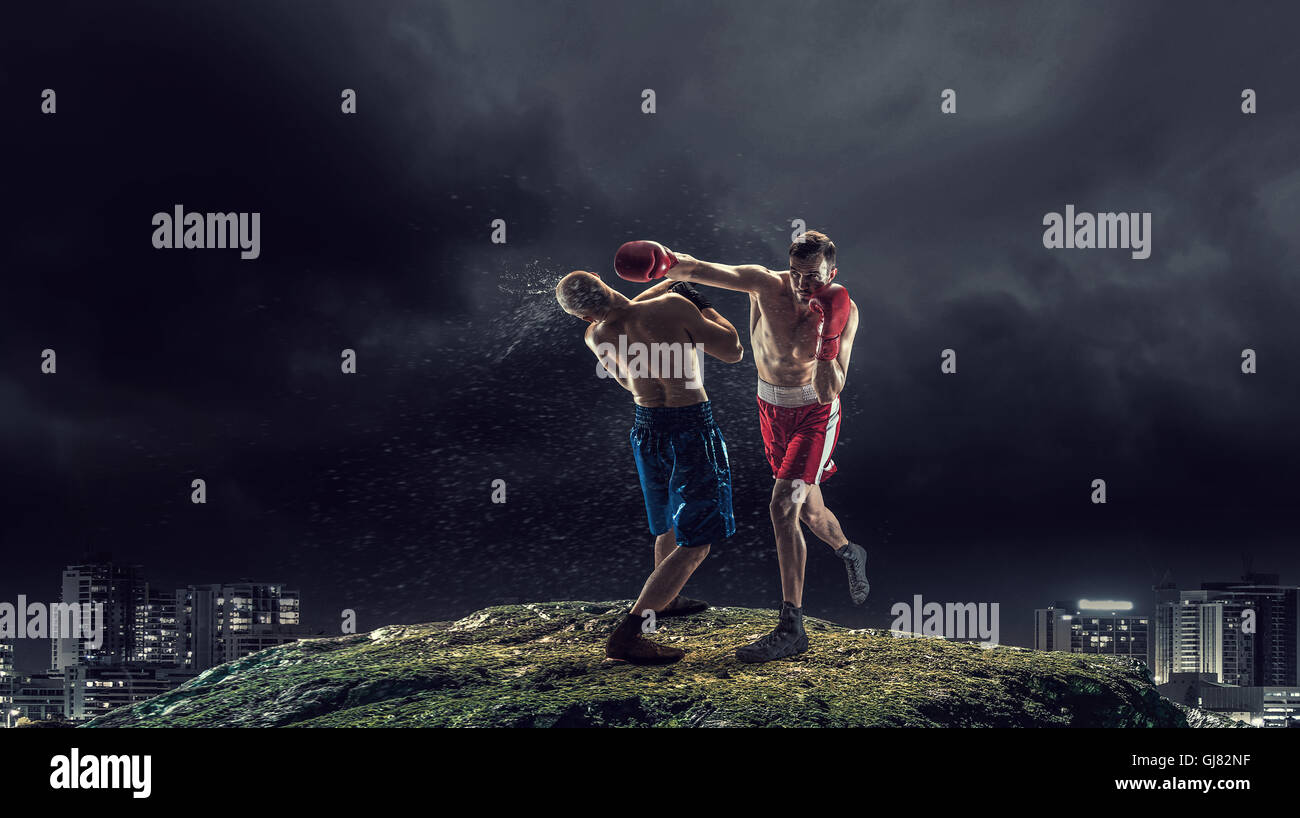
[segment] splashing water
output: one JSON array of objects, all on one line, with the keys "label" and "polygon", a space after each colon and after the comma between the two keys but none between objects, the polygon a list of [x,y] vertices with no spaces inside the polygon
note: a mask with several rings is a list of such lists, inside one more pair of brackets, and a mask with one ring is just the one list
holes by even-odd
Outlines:
[{"label": "splashing water", "polygon": [[535,258],[519,270],[507,269],[501,273],[497,290],[518,300],[496,319],[504,351],[493,360],[498,365],[522,343],[527,342],[558,348],[561,343],[572,343],[572,338],[560,331],[563,325],[570,317],[559,307],[554,297],[554,287],[560,276],[552,265]]}]

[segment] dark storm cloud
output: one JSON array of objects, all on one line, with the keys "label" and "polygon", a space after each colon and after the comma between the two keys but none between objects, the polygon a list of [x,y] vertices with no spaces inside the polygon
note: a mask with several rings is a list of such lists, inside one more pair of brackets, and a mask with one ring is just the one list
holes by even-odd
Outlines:
[{"label": "dark storm cloud", "polygon": [[[946,454],[946,467],[992,485],[1014,481],[1013,493],[1074,493],[1094,475],[1149,471],[1148,501],[1212,496],[1242,483],[1280,503],[1295,466],[1296,440],[1286,421],[1298,395],[1288,318],[1296,297],[1294,134],[1299,123],[1285,83],[1291,51],[1284,31],[1208,5],[999,6],[995,13],[973,14],[969,4],[835,4],[735,16],[722,6],[693,6],[691,15],[605,6],[578,16],[571,8],[540,5],[494,15],[462,8],[453,13],[456,40],[468,43],[475,89],[489,98],[553,98],[564,143],[586,166],[568,182],[601,193],[624,189],[605,222],[635,213],[650,234],[702,257],[780,264],[792,216],[828,230],[840,243],[843,275],[870,321],[853,380],[876,408],[872,447],[881,468],[961,504],[963,495],[942,492],[907,455],[914,444]],[[1155,256],[1141,261],[1118,252],[1051,253],[1041,247],[1042,216],[1069,203],[1091,210],[1153,211]],[[1266,377],[1250,383],[1238,371],[1244,346],[1272,358]],[[936,378],[938,351],[957,348],[967,384]],[[1238,111],[1243,86],[1271,100],[1267,117],[1247,118]],[[631,115],[642,87],[656,89],[659,113],[652,117]],[[959,116],[938,115],[938,93],[949,86],[959,91]],[[944,418],[917,425],[926,405],[943,405]]]},{"label": "dark storm cloud", "polygon": [[[864,321],[845,398],[848,419],[829,496],[864,540],[889,530],[895,544],[876,547],[883,595],[1034,600],[1079,571],[1074,548],[1126,558],[1146,548],[1135,573],[1087,577],[1137,590],[1189,543],[1218,572],[1228,530],[1273,557],[1296,522],[1288,501],[1297,468],[1294,227],[1300,208],[1292,23],[1281,8],[1245,13],[1196,4],[765,4],[343,3],[319,7],[308,20],[290,4],[190,4],[183,10],[101,9],[10,27],[48,32],[5,49],[4,107],[22,112],[43,86],[60,89],[58,118],[18,116],[7,133],[6,155],[23,157],[3,206],[11,268],[1,333],[8,546],[43,545],[51,555],[22,578],[46,583],[67,551],[104,542],[179,578],[279,570],[313,587],[323,609],[348,605],[396,619],[449,614],[494,598],[631,594],[647,559],[626,450],[626,397],[595,375],[575,322],[556,310],[548,286],[571,268],[605,273],[620,241],[649,236],[705,259],[782,265],[793,218],[832,234]],[[708,370],[737,470],[740,541],[704,583],[737,601],[770,602],[774,573],[749,362]],[[151,250],[148,216],[179,201],[194,209],[263,211],[264,256],[255,263],[209,253]],[[1043,249],[1041,217],[1069,202],[1086,211],[1152,211],[1153,256]],[[224,499],[197,521],[185,495],[191,474],[208,475]],[[486,481],[502,475],[516,487],[506,508],[484,508]],[[1095,476],[1113,481],[1106,523],[1085,500]],[[49,345],[61,352],[58,382],[37,374],[35,353]],[[340,348],[357,348],[362,373],[350,381],[335,374]],[[746,299],[721,293],[717,303],[740,326]],[[939,376],[939,350],[957,349],[960,375]],[[1241,88],[1260,91],[1260,115],[1239,114]],[[337,113],[343,87],[358,89],[359,116]],[[1259,349],[1261,374],[1241,376],[1239,352]],[[958,115],[937,113],[942,89],[958,91]],[[488,242],[493,218],[507,221],[509,244]],[[644,88],[657,92],[657,114],[640,113]],[[1189,560],[1182,580],[1209,578]],[[1030,563],[1056,541],[1046,568]]]},{"label": "dark storm cloud", "polygon": [[[549,185],[546,109],[511,113],[515,124],[538,136],[522,142],[495,117],[471,112],[453,77],[404,36],[390,11],[355,20],[340,11],[305,27],[282,7],[250,6],[236,18],[223,3],[144,16],[96,10],[59,20],[29,21],[32,29],[58,32],[14,47],[6,76],[5,104],[24,111],[41,87],[59,90],[58,118],[18,117],[8,135],[10,156],[39,157],[18,169],[4,206],[14,273],[6,292],[4,405],[9,539],[16,547],[41,549],[51,561],[22,579],[26,588],[53,584],[52,567],[92,547],[149,563],[165,577],[196,581],[195,574],[267,572],[273,555],[280,573],[295,571],[311,500],[323,496],[349,445],[365,448],[388,420],[401,426],[409,401],[432,413],[448,395],[434,385],[455,379],[455,362],[483,270],[465,259],[481,250],[493,202],[509,201],[519,223],[544,224],[549,204],[513,181],[511,163],[526,167],[536,182]],[[243,264],[216,251],[156,251],[149,248],[150,216],[179,202],[195,210],[262,211],[264,256]],[[221,523],[195,520],[188,502],[189,479],[197,474],[231,502]],[[339,350],[357,348],[369,386],[338,390]],[[340,89],[357,87],[367,119],[346,120],[338,112]],[[59,352],[60,376],[45,379],[37,371],[37,353],[48,345]],[[424,40],[439,40],[437,9],[424,12]],[[454,49],[438,48],[448,67],[458,64]]]}]

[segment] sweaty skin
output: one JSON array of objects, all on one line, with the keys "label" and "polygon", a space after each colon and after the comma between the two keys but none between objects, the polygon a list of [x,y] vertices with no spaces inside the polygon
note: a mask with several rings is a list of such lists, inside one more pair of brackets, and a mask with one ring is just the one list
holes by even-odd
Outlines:
[{"label": "sweaty skin", "polygon": [[[750,326],[751,344],[759,378],[777,386],[801,386],[811,383],[821,405],[832,403],[843,388],[859,321],[858,305],[851,302],[850,317],[841,335],[837,358],[829,361],[817,361],[819,316],[807,306],[811,294],[837,276],[823,260],[791,259],[791,269],[777,272],[758,265],[726,265],[701,261],[674,249],[678,263],[667,271],[666,277],[749,293],[750,301]],[[791,479],[775,479],[769,509],[777,544],[784,600],[797,607],[801,607],[807,549],[798,523],[802,522],[833,549],[839,551],[849,542],[833,512],[825,505],[820,485],[795,485]]]},{"label": "sweaty skin", "polygon": [[[735,363],[744,356],[735,328],[712,307],[702,312],[685,297],[666,291],[676,282],[662,281],[630,300],[611,290],[617,298],[607,312],[588,327],[585,337],[588,346],[618,383],[630,392],[638,405],[649,407],[678,407],[696,404],[708,400],[694,361],[683,354],[680,376],[662,366],[658,376],[628,377],[631,355],[613,355],[617,363],[601,356],[600,346],[607,343],[616,352],[630,350],[634,343],[644,344],[648,349],[654,344],[673,344],[683,351],[688,344],[700,347],[709,355],[727,363]],[[626,338],[620,346],[620,335]]]},{"label": "sweaty skin", "polygon": [[808,299],[815,290],[834,278],[824,262],[794,260],[790,270],[773,271],[757,265],[725,265],[701,261],[675,250],[679,262],[666,273],[669,278],[745,292],[750,295],[750,326],[751,344],[759,377],[777,386],[800,386],[812,383],[821,403],[830,404],[843,388],[859,319],[858,306],[853,302],[849,320],[841,336],[838,357],[831,361],[816,361],[820,317],[808,307]]},{"label": "sweaty skin", "polygon": [[[635,403],[651,408],[692,406],[708,400],[697,369],[686,369],[685,345],[700,346],[707,354],[728,363],[738,362],[744,355],[736,329],[712,307],[701,310],[685,297],[666,291],[675,283],[665,279],[631,300],[600,282],[604,297],[599,306],[589,307],[590,312],[572,313],[589,322],[583,339],[604,367],[622,387],[632,393]],[[672,662],[681,657],[683,651],[653,644],[638,632],[645,612],[664,612],[676,605],[684,585],[709,552],[710,543],[677,547],[673,528],[657,536],[655,544],[655,566],[624,621],[610,638],[606,651],[609,658],[648,663]],[[681,373],[659,371],[658,377],[630,373],[633,343],[681,345]],[[600,276],[576,270],[567,277],[582,276],[598,280]],[[614,350],[612,358],[601,348],[605,343]],[[694,367],[694,352],[688,354]],[[557,285],[557,296],[564,284]]]}]

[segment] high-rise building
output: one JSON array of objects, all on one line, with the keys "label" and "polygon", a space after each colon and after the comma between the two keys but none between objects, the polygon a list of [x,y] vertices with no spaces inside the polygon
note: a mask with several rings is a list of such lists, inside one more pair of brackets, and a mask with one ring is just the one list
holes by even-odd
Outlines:
[{"label": "high-rise building", "polygon": [[1148,661],[1149,618],[1132,614],[1131,602],[1081,600],[1076,603],[1058,601],[1048,608],[1035,610],[1034,649],[1093,654],[1124,655]]},{"label": "high-rise building", "polygon": [[1300,598],[1295,587],[1279,585],[1277,575],[1249,574],[1240,581],[1203,583],[1200,590],[1178,590],[1166,584],[1156,588],[1157,606],[1152,668],[1156,684],[1164,684],[1176,674],[1206,674],[1219,684],[1247,687],[1297,687],[1297,656],[1300,652]]},{"label": "high-rise building", "polygon": [[198,671],[241,658],[257,651],[308,636],[300,622],[299,593],[278,583],[242,582],[226,584],[191,585],[176,592],[176,611],[178,623],[177,658],[181,666]]},{"label": "high-rise building", "polygon": [[1156,684],[1164,684],[1169,680],[1175,649],[1174,635],[1176,631],[1175,621],[1180,597],[1178,589],[1171,583],[1163,582],[1153,588],[1155,595],[1155,606],[1149,643],[1149,666]]},{"label": "high-rise building", "polygon": [[121,664],[130,660],[134,649],[134,629],[136,608],[144,588],[139,566],[114,563],[108,554],[94,556],[82,564],[66,566],[62,575],[61,613],[53,615],[65,624],[79,616],[83,629],[103,626],[102,642],[96,647],[88,647],[85,632],[81,637],[66,634],[51,640],[52,670],[61,671],[67,667],[84,664]]},{"label": "high-rise building", "polygon": [[1249,661],[1251,684],[1268,687],[1291,687],[1300,685],[1297,660],[1300,650],[1300,587],[1281,585],[1277,574],[1247,574],[1238,582],[1203,583],[1201,587],[1238,619],[1242,619],[1246,608],[1253,609],[1254,649]]},{"label": "high-rise building", "polygon": [[146,584],[135,610],[133,649],[131,656],[133,662],[173,667],[179,663],[176,651],[179,632],[176,611],[176,594],[174,590],[163,591]]},{"label": "high-rise building", "polygon": [[[191,586],[166,593],[146,582],[139,566],[114,563],[109,555],[100,555],[63,570],[60,609],[51,616],[82,625],[81,634],[64,633],[51,640],[52,669],[49,673],[16,678],[12,708],[33,719],[61,718],[82,721],[171,690],[201,671],[307,635],[300,625],[299,593],[278,583],[247,582]],[[0,692],[2,696],[8,652],[0,650]],[[92,631],[102,625],[102,635]]]},{"label": "high-rise building", "polygon": [[[14,650],[15,646],[13,640],[0,640],[0,716],[8,716],[12,706],[13,686],[16,679],[16,673],[14,657]],[[5,721],[1,717],[0,721]]]},{"label": "high-rise building", "polygon": [[1242,628],[1243,607],[1229,600],[1217,599],[1211,592],[1203,591],[1180,591],[1179,602],[1173,613],[1173,647],[1168,674],[1209,674],[1217,683],[1248,686],[1254,683],[1252,674],[1254,641]]},{"label": "high-rise building", "polygon": [[1033,649],[1041,651],[1070,651],[1071,631],[1070,627],[1073,616],[1073,609],[1058,601],[1048,608],[1035,610],[1035,625]]}]

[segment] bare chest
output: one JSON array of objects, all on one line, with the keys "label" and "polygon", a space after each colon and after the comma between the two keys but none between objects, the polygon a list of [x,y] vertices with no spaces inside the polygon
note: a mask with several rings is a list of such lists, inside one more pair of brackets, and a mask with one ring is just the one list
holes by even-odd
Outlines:
[{"label": "bare chest", "polygon": [[798,305],[791,299],[753,299],[751,303],[751,336],[756,355],[762,357],[771,365],[799,365],[810,364],[815,358],[818,342],[820,319],[815,313]]}]

